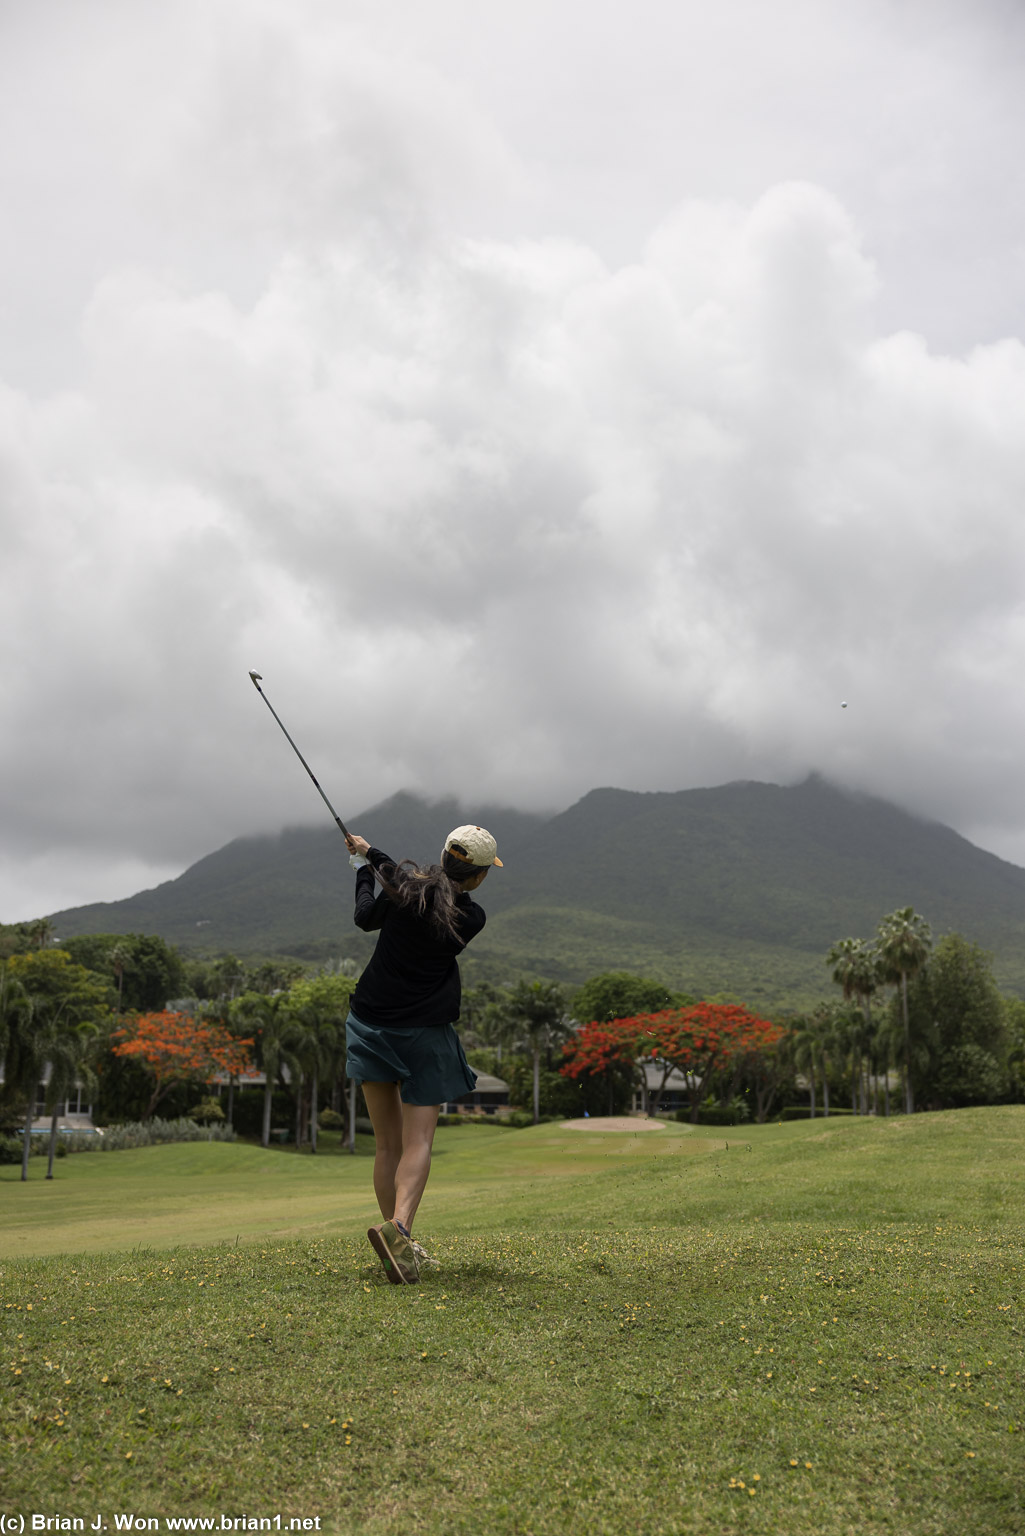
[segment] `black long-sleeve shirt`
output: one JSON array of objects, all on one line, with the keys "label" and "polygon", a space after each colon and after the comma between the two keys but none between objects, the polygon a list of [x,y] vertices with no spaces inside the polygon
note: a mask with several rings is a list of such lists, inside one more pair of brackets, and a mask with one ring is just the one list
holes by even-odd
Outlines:
[{"label": "black long-sleeve shirt", "polygon": [[[395,904],[383,890],[375,896],[373,868],[363,867],[357,871],[354,920],[356,926],[366,932],[380,930],[374,953],[351,997],[352,1012],[365,1023],[388,1028],[412,1028],[453,1023],[458,1019],[461,1000],[461,982],[456,957],[485,925],[486,913],[465,891],[455,894],[459,939],[438,934],[429,913],[423,916]],[[388,876],[395,862],[374,847],[366,853],[370,864]]]}]

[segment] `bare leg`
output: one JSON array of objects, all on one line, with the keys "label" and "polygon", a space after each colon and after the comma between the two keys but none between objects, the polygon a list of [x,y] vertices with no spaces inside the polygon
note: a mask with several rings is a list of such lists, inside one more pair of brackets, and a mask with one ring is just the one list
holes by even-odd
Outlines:
[{"label": "bare leg", "polygon": [[363,1082],[362,1087],[375,1134],[374,1190],[384,1220],[396,1219],[409,1231],[429,1177],[433,1138],[441,1105],[415,1106],[402,1104],[398,1083]]},{"label": "bare leg", "polygon": [[396,1174],[402,1154],[403,1125],[402,1106],[398,1083],[376,1082],[363,1082],[362,1087],[375,1136],[374,1189],[382,1217],[391,1221],[395,1212]]},{"label": "bare leg", "polygon": [[430,1173],[432,1144],[441,1105],[417,1106],[402,1104],[403,1152],[395,1175],[395,1219],[410,1231]]}]

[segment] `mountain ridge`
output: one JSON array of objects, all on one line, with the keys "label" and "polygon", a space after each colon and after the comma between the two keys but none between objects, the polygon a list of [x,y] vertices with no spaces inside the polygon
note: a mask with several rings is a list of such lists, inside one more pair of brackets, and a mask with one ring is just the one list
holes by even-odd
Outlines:
[{"label": "mountain ridge", "polygon": [[[814,774],[795,786],[748,781],[692,790],[639,792],[597,787],[554,816],[478,805],[471,814],[452,797],[430,802],[403,790],[349,822],[394,856],[433,862],[449,828],[472,817],[494,831],[504,863],[480,890],[489,925],[462,962],[467,982],[532,974],[572,983],[605,968],[637,969],[688,991],[741,991],[755,1000],[799,1002],[829,990],[823,956],[833,941],[851,934],[869,938],[886,912],[911,904],[941,933],[956,930],[993,952],[1001,983],[1025,992],[1025,870],[971,844],[951,829],[872,796],[847,791]],[[184,947],[322,960],[343,954],[364,961],[371,942],[350,927],[351,876],[338,830],[325,826],[235,840],[194,863],[176,879],[121,901],[70,909],[50,915],[62,937],[85,932],[151,931]]]}]

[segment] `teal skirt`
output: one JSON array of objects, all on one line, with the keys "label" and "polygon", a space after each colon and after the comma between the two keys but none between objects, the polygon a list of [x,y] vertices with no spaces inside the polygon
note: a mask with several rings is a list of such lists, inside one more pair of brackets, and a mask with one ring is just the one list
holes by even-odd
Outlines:
[{"label": "teal skirt", "polygon": [[367,1025],[350,1012],[346,1021],[347,1056],[345,1069],[347,1077],[358,1082],[398,1082],[402,1101],[413,1106],[430,1106],[458,1099],[476,1088],[476,1075],[468,1064],[459,1036],[452,1025],[422,1027],[418,1029],[388,1029]]}]

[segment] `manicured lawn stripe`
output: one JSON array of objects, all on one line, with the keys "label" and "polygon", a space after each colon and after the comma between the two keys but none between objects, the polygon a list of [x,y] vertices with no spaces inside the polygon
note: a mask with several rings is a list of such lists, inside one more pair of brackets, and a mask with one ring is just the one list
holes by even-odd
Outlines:
[{"label": "manicured lawn stripe", "polygon": [[[342,1152],[337,1136],[325,1135],[316,1157],[283,1147],[267,1151],[241,1143],[185,1143],[120,1152],[76,1154],[58,1162],[55,1180],[45,1181],[45,1159],[31,1159],[28,1185],[20,1184],[20,1167],[0,1164],[4,1219],[0,1229],[0,1256],[26,1256],[73,1251],[85,1252],[280,1237],[321,1232],[348,1233],[375,1213],[368,1160],[373,1156],[373,1137],[357,1136],[357,1158]],[[431,1189],[434,1210],[457,1209],[478,1198],[490,1206],[496,1189],[509,1190],[511,1178],[527,1194],[539,1178],[548,1186],[639,1157],[701,1156],[717,1144],[675,1125],[662,1132],[623,1136],[589,1135],[545,1127],[522,1133],[489,1127],[439,1130]]]}]

